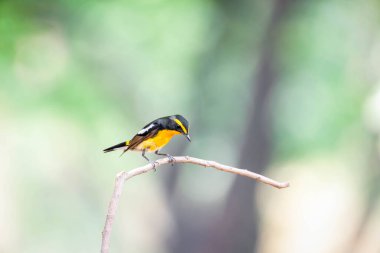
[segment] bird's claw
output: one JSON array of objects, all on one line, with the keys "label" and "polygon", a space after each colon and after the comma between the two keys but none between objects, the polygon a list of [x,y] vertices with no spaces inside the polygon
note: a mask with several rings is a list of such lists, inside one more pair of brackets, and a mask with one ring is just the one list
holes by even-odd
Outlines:
[{"label": "bird's claw", "polygon": [[160,164],[156,161],[152,162],[151,161],[151,165],[153,166],[154,173],[155,172],[157,171],[156,166],[157,166]]},{"label": "bird's claw", "polygon": [[167,155],[167,156],[169,160],[169,164],[170,162],[173,167],[175,160],[175,158],[173,156],[169,155]]}]

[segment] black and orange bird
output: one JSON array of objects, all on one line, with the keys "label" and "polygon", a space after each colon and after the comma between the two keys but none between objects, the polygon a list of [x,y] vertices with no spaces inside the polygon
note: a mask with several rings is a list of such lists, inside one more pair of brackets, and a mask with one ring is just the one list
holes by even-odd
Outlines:
[{"label": "black and orange bird", "polygon": [[150,161],[145,155],[146,152],[153,152],[158,155],[163,155],[168,157],[172,161],[174,161],[172,156],[168,154],[160,153],[160,149],[164,147],[171,139],[174,136],[180,134],[184,135],[190,142],[191,140],[189,134],[189,125],[187,120],[183,116],[179,115],[173,115],[171,116],[163,117],[155,120],[151,122],[142,128],[132,139],[115,145],[110,147],[103,150],[105,153],[116,150],[123,150],[123,155],[127,150],[137,151],[141,151],[144,158],[148,161]]}]

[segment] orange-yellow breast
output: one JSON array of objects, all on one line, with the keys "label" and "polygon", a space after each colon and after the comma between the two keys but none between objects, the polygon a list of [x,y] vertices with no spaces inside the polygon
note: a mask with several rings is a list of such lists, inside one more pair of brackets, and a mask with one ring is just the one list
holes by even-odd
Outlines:
[{"label": "orange-yellow breast", "polygon": [[153,152],[163,147],[170,141],[173,136],[179,134],[179,132],[178,131],[170,130],[162,130],[158,132],[158,133],[155,137],[151,138],[148,139],[144,141],[135,148],[137,150],[143,150],[145,149],[146,151]]}]

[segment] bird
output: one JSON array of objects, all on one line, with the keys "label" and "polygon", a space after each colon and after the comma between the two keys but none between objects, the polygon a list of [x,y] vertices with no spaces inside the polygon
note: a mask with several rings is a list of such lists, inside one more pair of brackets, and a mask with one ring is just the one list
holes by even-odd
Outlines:
[{"label": "bird", "polygon": [[189,123],[183,116],[179,115],[172,115],[170,116],[162,117],[155,120],[151,122],[146,125],[131,139],[120,143],[110,147],[103,150],[105,153],[117,150],[123,150],[122,155],[129,150],[136,151],[141,151],[144,158],[149,162],[151,161],[145,155],[146,152],[153,152],[157,155],[167,156],[169,158],[170,162],[174,162],[174,158],[169,154],[164,153],[160,153],[160,149],[170,142],[173,136],[180,134],[185,136],[190,143],[191,139],[189,133]]}]

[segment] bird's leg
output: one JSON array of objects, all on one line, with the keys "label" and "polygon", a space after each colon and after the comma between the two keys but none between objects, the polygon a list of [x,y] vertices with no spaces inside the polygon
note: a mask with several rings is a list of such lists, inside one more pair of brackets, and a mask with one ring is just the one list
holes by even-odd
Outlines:
[{"label": "bird's leg", "polygon": [[157,162],[156,161],[152,162],[150,162],[150,161],[145,155],[146,150],[144,149],[142,152],[142,156],[149,162],[152,164],[153,168],[153,169],[156,173],[156,164]]},{"label": "bird's leg", "polygon": [[146,150],[144,149],[142,152],[142,155],[149,163],[150,161],[145,155]]},{"label": "bird's leg", "polygon": [[173,165],[172,166],[174,165],[174,161],[175,161],[174,157],[169,154],[161,153],[159,153],[159,150],[156,150],[155,153],[157,155],[161,155],[165,156],[169,158],[169,162]]}]

